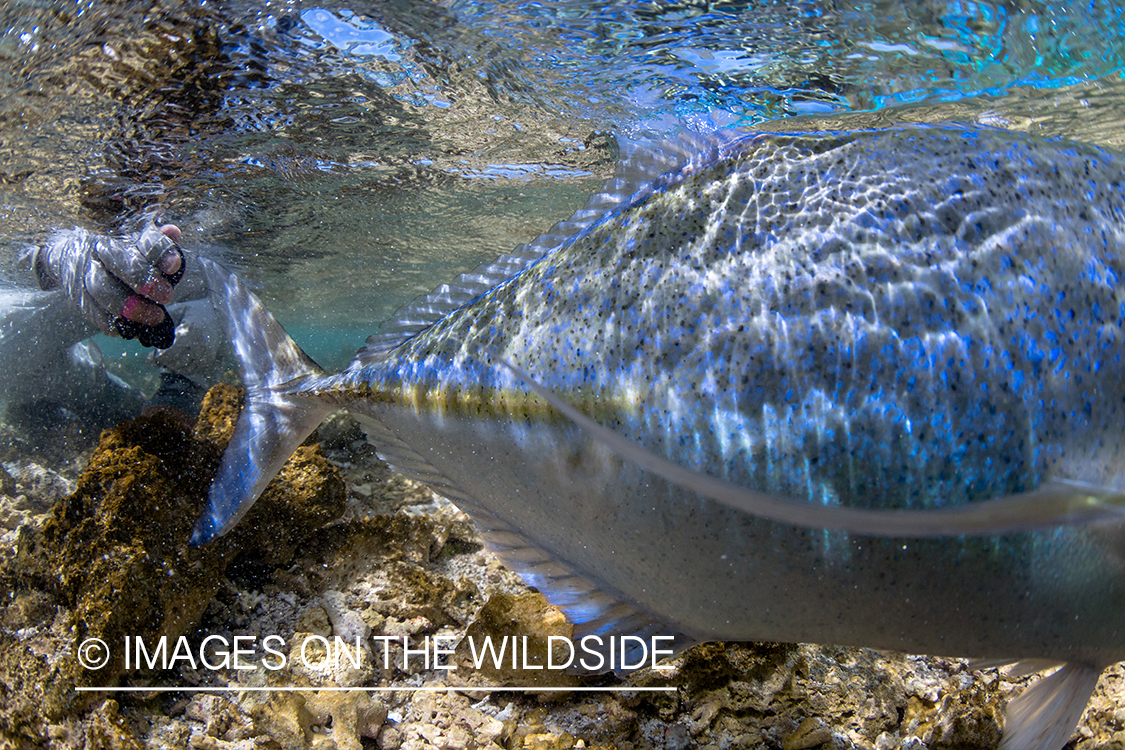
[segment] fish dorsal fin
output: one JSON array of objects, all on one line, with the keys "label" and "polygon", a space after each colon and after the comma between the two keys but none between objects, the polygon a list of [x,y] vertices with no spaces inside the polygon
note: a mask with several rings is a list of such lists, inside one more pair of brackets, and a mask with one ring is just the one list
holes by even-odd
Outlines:
[{"label": "fish dorsal fin", "polygon": [[671,180],[687,166],[712,159],[720,146],[729,141],[735,134],[726,132],[713,135],[686,134],[673,141],[655,143],[623,142],[624,157],[617,163],[615,174],[576,212],[530,242],[520,245],[492,262],[483,264],[403,306],[383,325],[380,332],[369,337],[357,356],[357,363],[364,365],[376,360],[454,311],[501,283],[515,276],[571,239],[579,235],[632,199],[641,200]]},{"label": "fish dorsal fin", "polygon": [[[579,657],[570,671],[577,673],[596,673],[610,671],[608,664],[640,665],[642,642],[650,655],[654,643],[662,651],[678,653],[697,641],[656,619],[620,595],[610,591],[529,542],[526,537],[491,513],[384,425],[357,413],[356,418],[366,432],[380,457],[401,474],[426,485],[453,502],[473,519],[489,550],[529,585],[539,590],[550,603],[561,610],[574,627],[574,641],[581,644],[587,658],[584,666]],[[626,640],[623,654],[621,636],[637,636],[641,642]],[[614,641],[615,654],[610,653],[610,638]],[[602,655],[601,667],[593,653]],[[581,641],[588,636],[595,636],[590,641]]]}]

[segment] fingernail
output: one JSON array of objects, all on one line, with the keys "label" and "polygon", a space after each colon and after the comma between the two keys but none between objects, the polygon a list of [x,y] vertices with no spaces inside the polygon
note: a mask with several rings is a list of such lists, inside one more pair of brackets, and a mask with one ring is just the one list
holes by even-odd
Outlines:
[{"label": "fingernail", "polygon": [[136,290],[137,292],[150,300],[159,304],[163,304],[171,301],[173,293],[173,289],[167,280],[156,276],[150,276],[148,280]]},{"label": "fingernail", "polygon": [[173,275],[179,271],[181,266],[182,261],[180,253],[174,249],[170,249],[163,254],[157,263],[159,268],[164,274]]},{"label": "fingernail", "polygon": [[182,238],[182,231],[175,225],[171,224],[167,224],[160,227],[159,231],[174,242],[180,242]]},{"label": "fingernail", "polygon": [[163,322],[165,313],[163,309],[134,294],[124,304],[121,312],[121,316],[146,326],[155,326]]}]

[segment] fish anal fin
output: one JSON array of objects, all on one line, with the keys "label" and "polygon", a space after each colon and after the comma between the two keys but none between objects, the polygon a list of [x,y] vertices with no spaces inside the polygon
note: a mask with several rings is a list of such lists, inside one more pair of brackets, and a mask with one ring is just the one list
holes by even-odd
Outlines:
[{"label": "fish anal fin", "polygon": [[[653,664],[652,652],[655,647],[665,656],[676,654],[698,642],[657,619],[639,607],[536,546],[521,533],[495,516],[381,423],[361,414],[355,414],[381,458],[405,476],[428,486],[449,499],[472,518],[488,549],[527,584],[541,593],[549,603],[561,610],[574,628],[575,661],[570,671],[579,674],[594,674],[612,671],[625,673]],[[622,643],[626,649],[622,661]]]},{"label": "fish anal fin", "polygon": [[1052,674],[1039,680],[1008,704],[1003,738],[999,750],[1058,750],[1066,744],[1082,716],[1099,679],[1102,669],[1086,665],[1069,663]]},{"label": "fish anal fin", "polygon": [[478,505],[468,494],[382,423],[356,410],[352,415],[357,421],[367,436],[369,443],[375,447],[377,455],[394,470],[405,477],[425,485],[453,502],[462,510],[472,516]]},{"label": "fish anal fin", "polygon": [[681,652],[698,642],[654,617],[635,604],[536,547],[520,534],[493,517],[478,517],[470,512],[481,531],[488,549],[530,586],[536,589],[573,624],[575,657],[568,671],[574,674],[597,674],[612,671],[620,675],[647,667],[659,668],[658,662]]},{"label": "fish anal fin", "polygon": [[969,664],[969,668],[975,670],[982,670],[995,668],[1004,670],[1007,676],[1013,678],[1020,678],[1063,666],[1065,662],[1043,659],[972,659]]}]

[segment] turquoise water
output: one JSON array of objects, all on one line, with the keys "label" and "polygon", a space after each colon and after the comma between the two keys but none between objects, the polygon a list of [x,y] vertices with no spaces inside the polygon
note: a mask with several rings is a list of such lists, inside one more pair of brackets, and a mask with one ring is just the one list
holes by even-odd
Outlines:
[{"label": "turquoise water", "polygon": [[[396,307],[550,227],[578,207],[612,170],[617,138],[662,138],[684,129],[848,127],[917,119],[974,122],[1115,146],[1123,142],[1125,41],[1121,8],[1108,3],[868,2],[731,2],[725,3],[503,2],[271,4],[242,1],[221,3],[6,3],[0,9],[0,189],[0,270],[10,283],[28,284],[14,256],[53,228],[78,224],[111,231],[140,210],[157,206],[188,231],[185,244],[225,260],[257,285],[267,303],[325,365],[338,366]],[[114,359],[140,361],[143,353],[130,344],[107,349]]]}]

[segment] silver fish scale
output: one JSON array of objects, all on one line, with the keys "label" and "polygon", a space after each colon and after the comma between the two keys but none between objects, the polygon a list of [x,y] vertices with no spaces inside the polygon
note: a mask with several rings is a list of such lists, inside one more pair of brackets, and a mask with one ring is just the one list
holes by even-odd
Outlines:
[{"label": "silver fish scale", "polygon": [[1123,217],[1121,164],[1103,151],[995,131],[948,128],[913,128],[825,135],[759,135],[736,140],[646,200],[628,203],[543,260],[401,346],[390,359],[351,377],[435,397],[434,409],[522,408],[512,378],[493,366],[505,358],[621,433],[681,463],[758,489],[796,498],[869,507],[931,507],[1031,490],[1048,476],[1123,488],[1122,434],[1125,370],[1119,353],[1125,311],[1119,290]]},{"label": "silver fish scale", "polygon": [[[544,235],[514,265],[505,260],[407,307],[411,327],[375,338],[343,374],[324,376],[237,278],[210,262],[200,261],[241,363],[249,398],[191,539],[197,545],[229,530],[323,415],[345,405],[388,463],[446,495],[472,516],[490,550],[567,614],[577,636],[670,636],[678,646],[719,639],[830,643],[1009,661],[1028,658],[1066,664],[1009,704],[1002,750],[1056,750],[1066,743],[1104,666],[1125,658],[1120,618],[1125,608],[1125,535],[1122,521],[1123,307],[1119,296],[1123,210],[1118,158],[1095,149],[995,131],[919,126],[842,134],[762,135],[725,142],[684,141],[652,156],[652,163],[676,167],[656,175],[639,152],[632,197],[608,188],[602,218],[581,212],[572,232]],[[684,466],[743,485],[719,487]],[[485,290],[512,266],[523,270]]]}]

